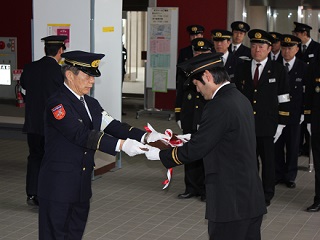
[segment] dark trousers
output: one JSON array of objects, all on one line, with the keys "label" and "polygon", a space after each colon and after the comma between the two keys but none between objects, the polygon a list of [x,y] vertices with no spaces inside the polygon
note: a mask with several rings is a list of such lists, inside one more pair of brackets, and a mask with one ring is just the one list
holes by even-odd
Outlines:
[{"label": "dark trousers", "polygon": [[314,164],[315,178],[315,193],[314,202],[316,203],[320,203],[320,132],[312,132],[311,139],[312,151]]},{"label": "dark trousers", "polygon": [[[186,187],[185,193],[191,193],[197,195],[205,195],[205,176],[203,160],[201,159],[191,163],[185,164],[184,167],[184,171],[185,175],[184,179]],[[184,131],[183,134],[186,134],[192,132],[190,131]]]},{"label": "dark trousers", "polygon": [[[275,191],[275,153],[274,138],[272,137],[257,137],[257,160],[260,155],[261,163],[261,171],[262,181],[264,192],[266,202],[267,201],[271,201],[274,195]],[[258,163],[258,168],[259,166],[259,161]]]},{"label": "dark trousers", "polygon": [[296,178],[298,169],[299,142],[300,136],[300,127],[299,123],[295,124],[291,124],[287,125],[283,130],[281,135],[275,144],[275,163],[276,177],[276,181],[282,180],[286,182],[291,181],[289,182],[294,182]]},{"label": "dark trousers", "polygon": [[51,201],[41,198],[39,198],[39,240],[64,240],[68,239],[73,240],[78,240],[82,239],[86,224],[90,207],[89,201],[81,203],[63,203],[59,202]]},{"label": "dark trousers", "polygon": [[29,149],[29,153],[27,166],[26,185],[26,192],[28,196],[35,195],[37,195],[38,185],[38,177],[42,159],[44,155],[44,136],[38,134],[34,134],[28,133],[27,136],[28,145]]},{"label": "dark trousers", "polygon": [[208,231],[210,240],[261,240],[261,232],[260,230],[263,217],[262,215],[255,218],[238,221],[226,222],[221,223],[221,222],[217,223],[217,222],[208,221]]},{"label": "dark trousers", "polygon": [[310,137],[310,135],[307,129],[307,124],[304,120],[300,126],[300,137],[299,146],[299,150],[302,155],[306,155],[309,156]]}]

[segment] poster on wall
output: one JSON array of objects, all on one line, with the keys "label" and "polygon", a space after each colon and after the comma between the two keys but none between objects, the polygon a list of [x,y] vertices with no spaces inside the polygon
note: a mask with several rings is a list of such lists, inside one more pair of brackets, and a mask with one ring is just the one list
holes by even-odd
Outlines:
[{"label": "poster on wall", "polygon": [[66,51],[67,50],[70,48],[70,25],[72,24],[47,24],[47,32],[48,36],[53,35],[58,35],[65,36],[69,37],[65,40]]}]

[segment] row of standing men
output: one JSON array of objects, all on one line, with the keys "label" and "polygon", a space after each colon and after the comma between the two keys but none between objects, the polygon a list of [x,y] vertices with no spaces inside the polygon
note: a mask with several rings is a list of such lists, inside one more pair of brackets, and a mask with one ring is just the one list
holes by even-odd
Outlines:
[{"label": "row of standing men", "polygon": [[[247,22],[237,21],[231,24],[232,32],[216,28],[211,31],[211,40],[203,38],[204,27],[200,25],[191,25],[187,27],[192,44],[180,50],[178,61],[179,66],[185,61],[203,53],[218,52],[223,54],[222,58],[224,66],[230,77],[231,81],[235,83],[238,89],[251,101],[254,112],[256,129],[257,148],[256,146],[258,169],[261,165],[261,174],[263,185],[266,205],[269,206],[275,193],[275,185],[284,184],[289,188],[296,188],[295,181],[298,169],[298,156],[299,156],[304,134],[308,135],[306,139],[307,143],[309,139],[308,133],[312,131],[312,147],[314,159],[316,190],[314,202],[307,210],[311,212],[320,210],[320,181],[319,170],[320,159],[318,141],[319,128],[317,120],[320,111],[315,108],[319,104],[320,80],[320,44],[310,37],[311,26],[294,21],[295,26],[291,34],[282,34],[275,32],[267,32],[260,29],[251,29]],[[197,131],[203,108],[207,102],[196,90],[192,84],[184,85],[186,78],[181,68],[177,68],[177,89],[175,113],[177,123],[184,134],[193,133]],[[202,201],[206,201],[206,194],[204,184],[204,173],[203,160],[199,160],[185,166],[185,192],[177,196],[182,199],[200,196]],[[251,49],[242,44],[247,32],[250,39]]]}]

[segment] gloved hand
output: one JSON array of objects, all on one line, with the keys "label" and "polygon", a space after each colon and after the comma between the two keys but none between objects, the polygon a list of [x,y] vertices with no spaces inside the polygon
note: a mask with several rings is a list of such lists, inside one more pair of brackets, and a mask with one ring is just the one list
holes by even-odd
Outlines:
[{"label": "gloved hand", "polygon": [[148,133],[147,134],[146,138],[145,138],[147,143],[154,142],[159,141],[157,140],[161,140],[167,142],[171,141],[170,140],[170,137],[168,135],[164,134],[162,134],[158,132],[148,123],[147,125],[148,129],[152,132]]},{"label": "gloved hand", "polygon": [[307,123],[307,129],[311,137],[311,124],[309,123]]},{"label": "gloved hand", "polygon": [[102,115],[100,130],[102,131],[115,119],[113,118],[105,111],[104,111],[101,113]]},{"label": "gloved hand", "polygon": [[300,118],[300,120],[299,124],[301,124],[304,120],[304,114],[302,114]]},{"label": "gloved hand", "polygon": [[160,149],[158,148],[147,145],[145,145],[149,150],[145,152],[145,154],[148,160],[160,160],[160,155],[159,157]]},{"label": "gloved hand", "polygon": [[182,131],[181,124],[181,120],[179,120],[178,119],[177,124]]},{"label": "gloved hand", "polygon": [[274,143],[277,141],[280,136],[282,132],[284,127],[285,127],[285,125],[279,124],[278,125],[275,136],[274,137]]},{"label": "gloved hand", "polygon": [[136,155],[139,154],[143,154],[147,151],[147,147],[143,144],[135,140],[127,138],[124,142],[121,150],[125,152],[125,153],[131,157]]},{"label": "gloved hand", "polygon": [[180,135],[176,135],[177,138],[182,140],[184,143],[189,141],[191,138],[191,134],[190,133],[188,134]]}]

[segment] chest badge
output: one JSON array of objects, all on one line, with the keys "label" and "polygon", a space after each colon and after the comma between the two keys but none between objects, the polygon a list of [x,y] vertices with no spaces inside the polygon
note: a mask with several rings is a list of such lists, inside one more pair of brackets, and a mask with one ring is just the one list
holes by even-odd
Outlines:
[{"label": "chest badge", "polygon": [[192,95],[189,93],[187,97],[188,100],[191,100],[192,99]]}]

